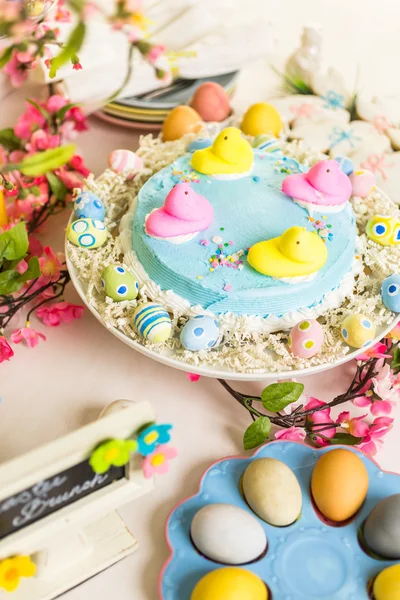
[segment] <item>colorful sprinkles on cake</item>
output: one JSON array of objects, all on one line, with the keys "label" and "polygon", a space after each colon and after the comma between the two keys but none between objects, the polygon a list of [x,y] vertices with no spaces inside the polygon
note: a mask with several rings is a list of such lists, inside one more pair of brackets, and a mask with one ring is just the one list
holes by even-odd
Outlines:
[{"label": "colorful sprinkles on cake", "polygon": [[320,219],[315,219],[309,215],[308,220],[312,225],[318,234],[324,242],[333,240],[333,234],[331,230],[332,225],[325,222],[326,217],[325,215]]},{"label": "colorful sprinkles on cake", "polygon": [[176,184],[177,183],[181,182],[186,183],[200,183],[200,179],[198,173],[192,170],[176,170],[176,169],[172,171],[172,176],[174,179]]},{"label": "colorful sprinkles on cake", "polygon": [[[240,270],[244,269],[243,262],[240,258],[241,256],[245,255],[245,251],[241,249],[231,253],[230,255],[226,249],[234,245],[234,241],[232,239],[225,243],[222,236],[216,235],[211,238],[211,242],[217,245],[217,249],[208,260],[209,264],[209,272],[212,273],[219,267],[226,267]],[[210,241],[206,239],[202,239],[199,243],[205,247],[209,247]],[[231,291],[232,287],[230,283],[225,283],[223,287],[224,291]],[[197,279],[201,279],[204,277],[198,274]],[[225,227],[221,227],[219,231],[224,231]]]}]

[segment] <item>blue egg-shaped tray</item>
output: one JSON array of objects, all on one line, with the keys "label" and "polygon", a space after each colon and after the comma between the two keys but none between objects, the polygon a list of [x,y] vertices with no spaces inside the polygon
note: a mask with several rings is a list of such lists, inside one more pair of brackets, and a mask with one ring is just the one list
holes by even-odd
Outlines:
[{"label": "blue egg-shaped tray", "polygon": [[[372,460],[353,448],[337,446],[318,450],[296,442],[276,441],[263,446],[251,457],[235,457],[224,459],[212,465],[203,476],[198,493],[179,504],[172,512],[166,524],[166,538],[171,550],[171,554],[160,575],[159,590],[161,600],[190,600],[191,594],[198,581],[210,571],[226,566],[208,559],[200,554],[191,542],[190,533],[191,522],[197,511],[206,505],[217,503],[232,504],[252,513],[264,527],[268,542],[268,552],[257,561],[241,566],[259,576],[267,585],[274,600],[369,600],[368,583],[382,570],[398,561],[379,560],[368,555],[359,544],[358,535],[361,525],[372,509],[381,499],[400,492],[400,475],[384,472]],[[321,454],[342,447],[356,453],[366,466],[369,477],[369,489],[365,502],[354,518],[344,526],[326,524],[317,513],[310,496],[310,485],[313,468]],[[246,468],[253,460],[266,457],[275,458],[283,462],[293,470],[301,486],[303,497],[301,517],[294,524],[283,528],[271,526],[257,517],[247,504],[240,492],[240,480]]]}]

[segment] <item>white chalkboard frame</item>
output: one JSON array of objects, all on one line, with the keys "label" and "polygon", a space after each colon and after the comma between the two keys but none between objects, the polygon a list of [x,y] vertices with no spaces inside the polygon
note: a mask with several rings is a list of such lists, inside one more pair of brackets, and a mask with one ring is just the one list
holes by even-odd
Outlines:
[{"label": "white chalkboard frame", "polygon": [[[153,488],[153,480],[146,480],[143,476],[140,456],[134,455],[125,470],[125,478],[116,481],[15,532],[0,540],[0,560],[14,555],[25,554],[32,555],[49,547],[57,547],[57,540],[67,539],[70,531],[93,530],[99,521],[97,534],[106,539],[109,534],[105,525],[108,521],[115,531],[120,528],[121,546],[127,547],[124,554],[115,549],[115,558],[108,556],[103,565],[93,565],[92,558],[90,576],[121,558],[129,552],[127,541],[127,532],[132,537],[118,516],[113,519],[111,514],[115,509],[148,492]],[[30,487],[38,482],[52,477],[88,459],[93,449],[100,443],[109,438],[125,439],[131,436],[146,424],[155,421],[155,414],[150,402],[137,402],[118,412],[111,413],[63,437],[21,456],[0,465],[0,502]],[[24,580],[20,590],[12,594],[14,599],[54,598],[54,592],[43,594],[37,582],[40,577],[35,580]],[[85,579],[84,567],[81,565],[72,579],[64,582],[62,592]],[[60,593],[60,582],[62,578],[57,577],[57,593]],[[136,547],[136,540],[132,539],[130,552]],[[67,568],[65,555],[62,555],[63,569]],[[33,594],[30,581],[35,589]],[[47,581],[45,586],[47,591],[49,586]]]}]

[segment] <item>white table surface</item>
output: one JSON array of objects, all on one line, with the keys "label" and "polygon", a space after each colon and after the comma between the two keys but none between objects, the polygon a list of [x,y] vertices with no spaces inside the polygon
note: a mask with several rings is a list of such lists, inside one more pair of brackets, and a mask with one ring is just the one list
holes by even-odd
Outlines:
[{"label": "white table surface", "polygon": [[[167,515],[178,501],[196,492],[202,472],[214,461],[224,456],[242,453],[242,434],[250,421],[248,415],[222,388],[217,381],[202,378],[196,383],[190,383],[183,372],[175,371],[149,359],[127,347],[112,335],[86,310],[83,319],[55,328],[38,327],[48,336],[34,351],[22,346],[15,347],[15,356],[11,362],[1,364],[0,387],[0,461],[6,461],[92,421],[110,401],[120,398],[150,400],[156,408],[159,422],[174,423],[173,444],[179,449],[179,456],[172,464],[170,473],[157,479],[154,492],[123,508],[120,513],[141,544],[139,550],[133,555],[66,594],[67,600],[109,600],[110,596],[122,600],[157,600],[157,576],[168,554],[164,536],[164,525]],[[107,154],[116,147],[136,148],[138,139],[134,133],[107,125],[93,118],[90,122],[90,131],[78,140],[89,167],[99,174],[105,167]],[[348,387],[354,366],[349,364],[320,375],[304,378],[307,393],[328,401]],[[246,70],[241,79],[236,104],[242,106],[249,101],[262,99],[263,77],[268,67],[263,61]],[[384,448],[376,458],[383,469],[399,471],[400,419],[386,438]],[[66,213],[49,222],[44,239],[61,250],[63,246],[63,232],[68,217]],[[12,94],[6,100],[6,111],[2,110],[1,125],[9,125],[18,108],[19,95]],[[263,383],[237,384],[238,388],[254,395],[262,390]],[[71,284],[66,293],[67,301],[80,302]],[[394,414],[400,416],[399,408]]]}]

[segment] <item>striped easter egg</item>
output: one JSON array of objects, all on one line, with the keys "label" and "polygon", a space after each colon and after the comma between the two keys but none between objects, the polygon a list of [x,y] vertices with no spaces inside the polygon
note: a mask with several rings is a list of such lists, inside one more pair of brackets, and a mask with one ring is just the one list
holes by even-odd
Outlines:
[{"label": "striped easter egg", "polygon": [[170,317],[166,310],[159,304],[150,302],[140,304],[135,311],[133,317],[134,324],[140,335],[145,339],[151,342],[156,343],[164,342],[170,337],[172,324]]},{"label": "striped easter egg", "polygon": [[110,153],[108,160],[109,167],[116,173],[123,173],[127,174],[127,178],[132,179],[137,171],[141,170],[143,167],[143,162],[141,158],[137,156],[134,152],[128,150],[118,149]]}]

